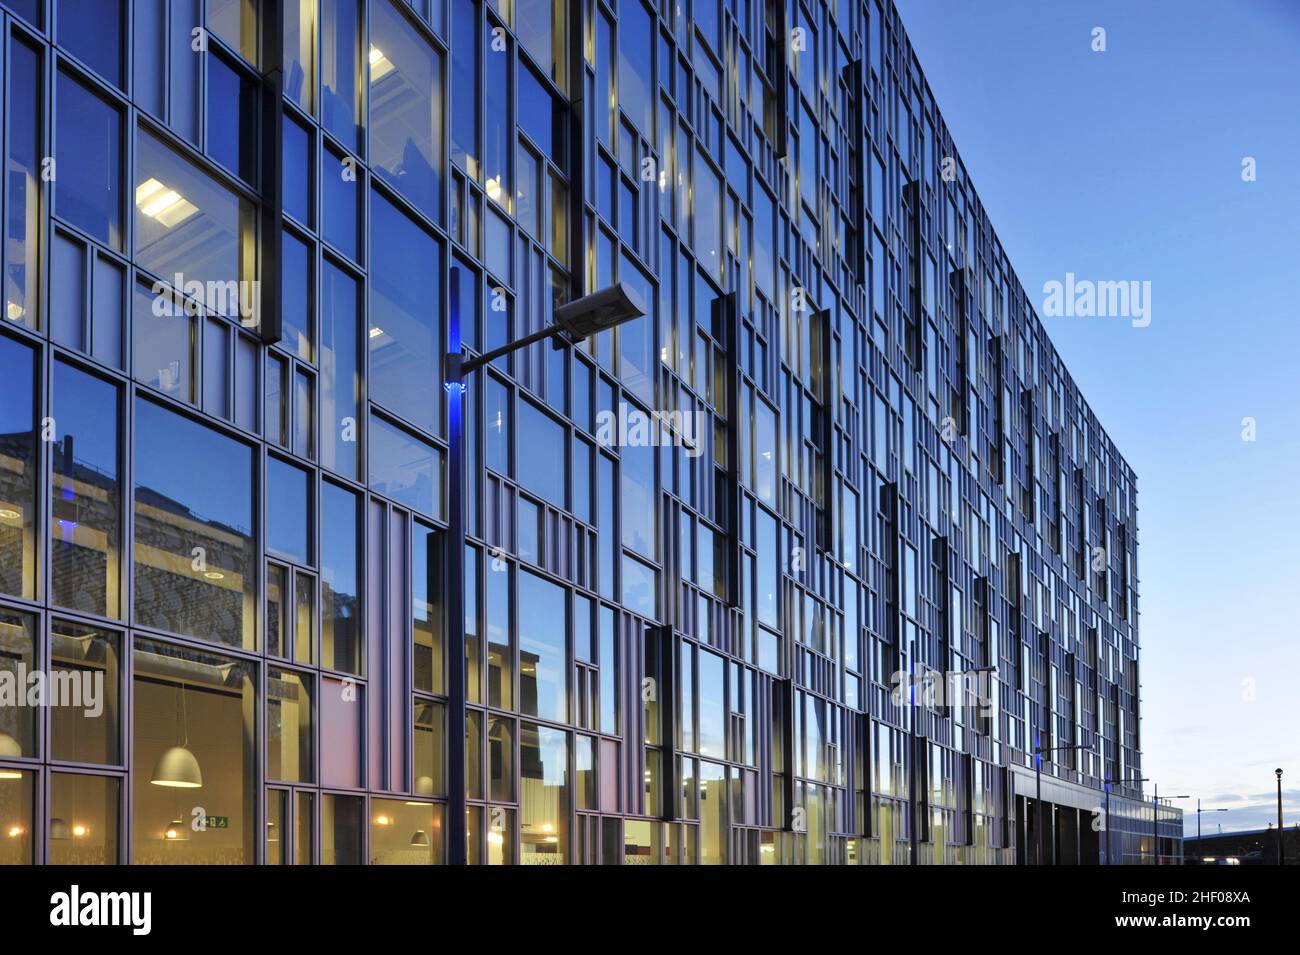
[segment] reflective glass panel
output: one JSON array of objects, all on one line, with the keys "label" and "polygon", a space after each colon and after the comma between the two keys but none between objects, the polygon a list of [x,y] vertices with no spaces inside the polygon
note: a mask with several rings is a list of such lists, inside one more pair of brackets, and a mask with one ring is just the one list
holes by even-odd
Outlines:
[{"label": "reflective glass panel", "polygon": [[251,649],[254,642],[257,553],[254,535],[253,454],[250,447],[144,399],[136,399],[134,544],[135,617],[138,624]]}]

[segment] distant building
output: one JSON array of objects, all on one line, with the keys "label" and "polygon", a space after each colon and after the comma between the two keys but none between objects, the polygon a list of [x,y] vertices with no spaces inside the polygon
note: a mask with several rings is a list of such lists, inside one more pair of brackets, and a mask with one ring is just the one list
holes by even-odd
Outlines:
[{"label": "distant building", "polygon": [[[1187,838],[1184,845],[1185,864],[1240,864],[1244,865],[1261,864],[1277,865],[1277,849],[1276,828],[1271,825],[1263,829],[1204,835],[1201,839]],[[1285,865],[1300,865],[1300,826],[1291,826],[1284,829]]]}]

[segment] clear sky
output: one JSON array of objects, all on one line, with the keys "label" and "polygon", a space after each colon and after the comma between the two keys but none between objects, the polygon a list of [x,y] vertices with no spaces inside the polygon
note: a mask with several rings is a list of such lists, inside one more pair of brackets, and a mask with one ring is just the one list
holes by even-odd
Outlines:
[{"label": "clear sky", "polygon": [[[1185,794],[1186,832],[1196,835],[1196,803],[1231,811],[1203,815],[1204,831],[1261,828],[1277,819],[1275,767],[1282,767],[1286,827],[1300,823],[1300,458],[1300,84],[1300,0],[896,0],[909,36],[967,169],[1018,275],[1087,400],[1138,476],[1143,769],[1165,795]],[[1151,281],[1150,324],[1143,329],[1122,318],[1043,317],[1044,283],[1079,279]],[[1094,27],[1106,29],[1106,52],[1092,51]],[[1256,181],[1242,181],[1244,158],[1255,159]],[[1255,441],[1243,440],[1245,418],[1254,419]]]}]

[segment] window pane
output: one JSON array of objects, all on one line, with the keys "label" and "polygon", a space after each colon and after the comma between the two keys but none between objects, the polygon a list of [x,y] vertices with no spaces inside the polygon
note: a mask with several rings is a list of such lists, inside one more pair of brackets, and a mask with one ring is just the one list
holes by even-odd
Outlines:
[{"label": "window pane", "polygon": [[444,737],[445,733],[445,705],[421,699],[415,699],[413,705],[414,719],[414,777],[413,790],[416,796],[440,796],[446,794]]},{"label": "window pane", "polygon": [[618,678],[619,666],[618,653],[616,647],[616,630],[614,610],[608,607],[600,607],[600,683],[600,728],[604,733],[614,734],[618,732],[617,718],[619,705],[618,694],[619,682]]},{"label": "window pane", "polygon": [[361,865],[363,861],[362,835],[363,800],[359,797],[324,794],[322,798],[321,819],[321,865]]},{"label": "window pane", "polygon": [[[0,679],[10,687],[25,687],[27,675],[35,671],[36,617],[0,608]],[[7,756],[37,757],[37,734],[40,711],[38,707],[23,705],[0,705],[0,751]],[[0,779],[4,778],[6,771],[1,771]]]},{"label": "window pane", "polygon": [[122,86],[122,62],[123,0],[58,0],[58,43],[116,86]]},{"label": "window pane", "polygon": [[92,319],[92,355],[103,363],[116,368],[122,367],[123,305],[126,280],[124,270],[106,257],[99,254],[95,259],[93,286]]},{"label": "window pane", "polygon": [[227,62],[223,56],[214,53],[208,57],[208,140],[208,154],[228,170],[247,181],[252,182],[257,170],[257,82]]},{"label": "window pane", "polygon": [[41,97],[40,57],[32,48],[15,40],[10,46],[8,213],[6,219],[5,319],[37,328],[38,295],[36,255],[39,222],[40,185]]},{"label": "window pane", "polygon": [[142,383],[184,402],[193,402],[193,347],[194,306],[178,300],[161,282],[155,282],[152,288],[141,284],[136,284],[133,307],[133,337],[135,377]]},{"label": "window pane", "polygon": [[0,434],[5,436],[0,442],[0,592],[31,598],[35,595],[36,482],[38,469],[35,394],[35,369],[33,349],[0,334]]},{"label": "window pane", "polygon": [[437,386],[443,340],[440,304],[441,246],[386,199],[375,192],[372,203],[372,238],[373,270],[369,338],[371,383],[370,398],[430,433],[439,433],[442,389]]},{"label": "window pane", "polygon": [[358,212],[357,163],[350,157],[346,160],[332,149],[322,149],[321,192],[322,237],[351,259],[356,260],[358,256]]},{"label": "window pane", "polygon": [[252,268],[246,268],[246,242],[251,242],[254,212],[250,203],[238,197],[149,133],[141,131],[138,142],[135,196],[136,262],[208,309],[226,317],[242,319],[245,324],[254,324],[257,302],[251,282]]},{"label": "window pane", "polygon": [[267,465],[267,547],[301,564],[310,564],[309,520],[310,476],[305,470],[268,456]]},{"label": "window pane", "polygon": [[647,138],[653,135],[653,99],[652,48],[654,33],[650,15],[641,0],[620,0],[617,4],[618,20],[618,100],[623,111]]},{"label": "window pane", "polygon": [[251,649],[254,645],[257,550],[254,536],[253,453],[249,447],[148,401],[137,398],[135,454],[135,616],[138,624]]},{"label": "window pane", "polygon": [[521,725],[521,762],[520,773],[522,782],[520,832],[522,864],[565,864],[568,860],[568,822],[570,801],[568,786],[567,732],[526,723]]},{"label": "window pane", "polygon": [[396,800],[374,799],[372,803],[371,834],[371,864],[382,865],[441,864],[443,860],[444,805]]},{"label": "window pane", "polygon": [[489,30],[484,38],[485,74],[483,116],[485,127],[484,160],[486,182],[485,187],[489,198],[498,203],[509,213],[512,194],[509,175],[508,164],[513,142],[513,123],[509,106],[509,72],[511,60],[508,50],[493,49],[494,38]]},{"label": "window pane", "polygon": [[51,773],[50,781],[49,863],[56,865],[113,865],[119,863],[121,780],[112,777],[59,773]]},{"label": "window pane", "polygon": [[721,187],[719,178],[704,158],[697,152],[694,159],[693,208],[693,247],[702,264],[714,278],[720,278],[722,257],[721,212]]},{"label": "window pane", "polygon": [[715,654],[701,650],[698,656],[699,664],[698,698],[699,702],[699,753],[717,759],[725,759],[725,696],[724,679],[725,661]]},{"label": "window pane", "polygon": [[316,863],[315,840],[315,793],[300,790],[297,794],[295,853],[294,863],[298,865],[310,865]]},{"label": "window pane", "polygon": [[539,184],[539,161],[529,148],[521,146],[518,152],[517,187],[517,205],[516,209],[518,222],[528,234],[537,239],[541,238],[541,218],[542,202]]},{"label": "window pane", "polygon": [[266,830],[265,861],[267,865],[285,865],[284,852],[287,839],[285,835],[285,821],[288,811],[286,807],[288,795],[285,790],[269,789],[266,795]]},{"label": "window pane", "polygon": [[321,553],[323,666],[358,675],[361,671],[361,643],[359,605],[358,503],[355,494],[328,482],[323,482],[321,496]]},{"label": "window pane", "polygon": [[0,771],[0,831],[4,836],[0,841],[0,865],[29,865],[34,863],[33,850],[35,842],[33,836],[33,801],[34,775],[27,772],[6,769]]},{"label": "window pane", "polygon": [[358,469],[357,436],[358,431],[360,375],[359,354],[359,294],[356,281],[349,275],[327,261],[322,278],[320,321],[321,444],[323,465],[349,478],[356,478]]},{"label": "window pane", "polygon": [[629,443],[622,448],[621,487],[620,503],[622,507],[622,540],[625,545],[648,557],[655,557],[654,540],[657,510],[654,489],[654,468],[656,449],[652,446]]},{"label": "window pane", "polygon": [[489,744],[489,799],[498,802],[512,802],[515,797],[514,774],[514,720],[492,715],[489,720],[488,740]]},{"label": "window pane", "polygon": [[428,516],[442,517],[442,454],[433,447],[373,414],[370,419],[369,439],[370,471],[369,483],[372,490]]},{"label": "window pane", "polygon": [[[86,276],[85,271],[86,247],[80,240],[72,239],[60,228],[53,233],[49,264],[51,284],[49,329],[54,341],[81,351],[85,350],[85,327]],[[20,314],[11,308],[11,313],[28,325],[26,312]],[[11,282],[7,287],[10,295],[14,292]]]},{"label": "window pane", "polygon": [[520,650],[520,712],[564,723],[568,717],[567,694],[566,609],[565,590],[531,573],[524,571],[519,573],[519,608],[518,623]]},{"label": "window pane", "polygon": [[73,687],[75,705],[51,707],[51,752],[53,758],[88,763],[117,764],[120,760],[120,637],[112,631],[57,620],[51,622],[52,670],[55,679]]},{"label": "window pane", "polygon": [[284,35],[284,88],[286,96],[309,112],[313,112],[314,100],[314,59],[316,24],[316,0],[285,0]]},{"label": "window pane", "polygon": [[562,510],[566,507],[565,493],[567,456],[566,447],[567,432],[564,427],[526,400],[521,399],[518,405],[519,418],[518,435],[520,461],[526,462],[526,467],[521,467],[519,477],[521,485]]},{"label": "window pane", "polygon": [[561,0],[516,0],[516,29],[522,45],[534,58],[548,76],[564,90],[566,82],[566,30],[565,3]]},{"label": "window pane", "polygon": [[301,663],[314,663],[316,659],[316,613],[315,578],[301,572],[295,572],[295,639],[294,658]]},{"label": "window pane", "polygon": [[287,576],[289,572],[287,568],[274,564],[268,564],[267,570],[266,601],[266,616],[264,649],[267,654],[275,656],[287,656],[289,651],[286,641],[288,621],[286,602]]},{"label": "window pane", "polygon": [[412,566],[414,656],[414,689],[432,693],[445,693],[443,649],[443,616],[441,570],[439,557],[440,537],[436,532],[417,523],[414,527]]},{"label": "window pane", "polygon": [[250,864],[253,858],[257,771],[256,736],[256,665],[223,655],[175,647],[156,641],[137,639],[134,652],[133,824],[134,862],[138,864]]},{"label": "window pane", "polygon": [[170,127],[193,145],[198,143],[199,116],[198,96],[202,58],[192,50],[193,30],[200,25],[198,0],[168,0],[171,18],[170,33],[171,65],[170,69],[171,107]]},{"label": "window pane", "polygon": [[311,327],[311,262],[312,248],[285,229],[283,234],[282,257],[282,332],[281,345],[308,362],[314,361],[314,351]]},{"label": "window pane", "polygon": [[372,167],[377,175],[399,190],[426,214],[437,221],[441,210],[441,107],[442,99],[441,62],[429,45],[423,41],[390,0],[373,0],[369,55],[369,118]]},{"label": "window pane", "polygon": [[358,87],[359,21],[357,0],[321,0],[321,119],[326,129],[354,150],[359,142],[359,91]]},{"label": "window pane", "polygon": [[490,558],[484,582],[488,646],[488,704],[503,709],[512,709],[514,705],[514,632],[511,626],[512,593],[511,589],[512,573],[511,565]]},{"label": "window pane", "polygon": [[313,225],[311,212],[313,199],[312,186],[313,161],[312,163],[311,135],[302,125],[290,118],[286,111],[283,123],[283,158],[284,172],[282,179],[284,211],[305,225]]},{"label": "window pane", "polygon": [[53,491],[51,541],[52,600],[63,607],[119,618],[121,514],[119,478],[119,400],[117,387],[62,362],[54,363],[53,406],[57,430],[53,454]]},{"label": "window pane", "polygon": [[473,0],[452,0],[451,75],[451,160],[462,165],[469,177],[477,180],[479,173],[479,156],[477,122],[478,79],[477,6]]},{"label": "window pane", "polygon": [[274,779],[299,782],[308,782],[314,780],[313,753],[312,699],[313,678],[290,671],[268,669],[267,678],[267,777]]},{"label": "window pane", "polygon": [[222,320],[211,318],[203,322],[203,409],[209,414],[223,418],[228,418],[229,339],[230,325]]},{"label": "window pane", "polygon": [[261,0],[207,0],[207,25],[211,30],[253,64],[257,65],[258,47],[258,8]]},{"label": "window pane", "polygon": [[114,249],[122,249],[121,179],[122,175],[122,118],[119,112],[68,75],[60,73],[58,79],[56,176],[55,185],[55,210],[58,215]]},{"label": "window pane", "polygon": [[531,137],[543,154],[562,167],[562,155],[555,150],[556,145],[562,145],[559,129],[562,114],[557,110],[555,101],[550,91],[524,63],[520,62],[517,73],[520,105],[519,125],[526,134]]}]

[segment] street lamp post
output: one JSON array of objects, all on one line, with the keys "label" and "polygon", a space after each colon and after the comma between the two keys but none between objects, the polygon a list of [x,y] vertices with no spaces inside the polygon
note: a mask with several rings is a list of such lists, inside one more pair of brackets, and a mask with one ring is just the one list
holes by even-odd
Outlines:
[{"label": "street lamp post", "polygon": [[[1202,836],[1201,829],[1201,816],[1202,810],[1200,797],[1197,801],[1198,844]],[[1230,811],[1226,808],[1216,808],[1205,811],[1218,812],[1225,812]]]},{"label": "street lamp post", "polygon": [[[1153,864],[1160,865],[1159,840],[1159,832],[1158,828],[1159,818],[1159,807],[1158,784],[1153,784]],[[1166,800],[1181,799],[1189,799],[1191,795],[1185,795],[1167,796]]]},{"label": "street lamp post", "polygon": [[444,387],[448,394],[448,521],[445,551],[447,621],[444,657],[449,661],[447,679],[448,697],[447,753],[448,815],[446,857],[448,864],[463,865],[467,863],[466,803],[466,697],[464,553],[465,540],[464,499],[464,401],[467,377],[487,364],[518,349],[546,339],[562,339],[572,345],[645,314],[645,306],[627,285],[619,283],[556,308],[551,325],[473,358],[466,358],[462,350],[460,319],[459,271],[452,269],[450,292],[449,351],[444,362]]},{"label": "street lamp post", "polygon": [[1282,795],[1282,781],[1283,771],[1280,767],[1275,770],[1277,782],[1277,805],[1278,827],[1278,844],[1279,852],[1278,865],[1284,865],[1285,848],[1283,822]]},{"label": "street lamp post", "polygon": [[1105,822],[1107,834],[1107,865],[1112,864],[1113,846],[1113,840],[1111,836],[1111,823],[1110,800],[1111,782],[1121,785],[1132,783],[1141,783],[1150,780],[1145,777],[1133,777],[1116,780],[1105,779]]}]

